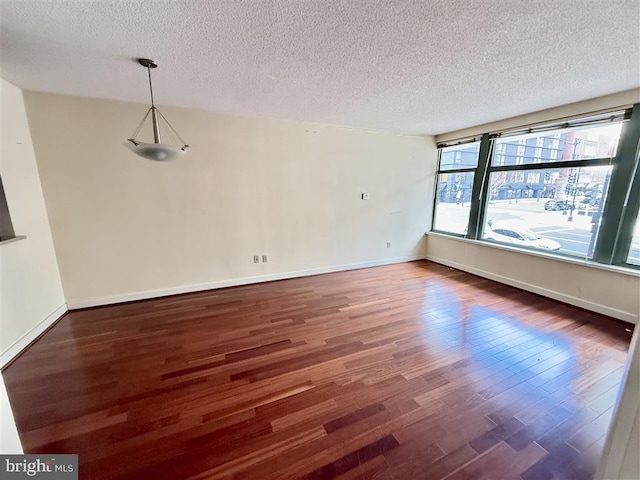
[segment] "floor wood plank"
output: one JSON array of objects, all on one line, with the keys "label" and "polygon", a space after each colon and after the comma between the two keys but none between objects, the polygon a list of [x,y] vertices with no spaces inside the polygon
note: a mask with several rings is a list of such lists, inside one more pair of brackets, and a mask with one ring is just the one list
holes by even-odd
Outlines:
[{"label": "floor wood plank", "polygon": [[620,382],[631,333],[629,325],[430,262],[420,261],[197,293],[71,312],[3,372],[24,448],[27,453],[78,453],[82,479],[345,478],[358,479],[471,478],[533,480],[560,478],[593,478]]}]

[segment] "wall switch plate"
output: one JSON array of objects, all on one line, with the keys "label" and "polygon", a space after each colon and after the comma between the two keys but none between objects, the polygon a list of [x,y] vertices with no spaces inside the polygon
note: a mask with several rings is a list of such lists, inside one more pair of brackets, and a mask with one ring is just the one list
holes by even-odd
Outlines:
[{"label": "wall switch plate", "polygon": [[267,262],[267,255],[262,255],[262,262],[265,263]]},{"label": "wall switch plate", "polygon": [[369,192],[365,192],[361,194],[361,198],[364,200],[368,200],[370,199],[370,195]]},{"label": "wall switch plate", "polygon": [[254,255],[253,259],[254,263],[259,263],[259,257],[258,255]]},{"label": "wall switch plate", "polygon": [[387,248],[390,248],[391,244],[390,242],[387,242]]}]

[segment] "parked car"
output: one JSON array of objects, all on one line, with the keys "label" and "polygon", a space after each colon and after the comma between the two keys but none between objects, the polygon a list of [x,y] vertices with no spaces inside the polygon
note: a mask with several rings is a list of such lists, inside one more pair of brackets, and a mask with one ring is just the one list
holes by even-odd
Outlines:
[{"label": "parked car", "polygon": [[588,205],[592,207],[598,207],[600,203],[601,197],[596,197],[598,198],[585,198],[580,202],[584,205]]},{"label": "parked car", "polygon": [[548,211],[560,211],[570,209],[572,205],[568,201],[564,200],[552,200],[547,201],[544,206],[544,209]]},{"label": "parked car", "polygon": [[551,239],[543,237],[525,227],[515,224],[498,223],[494,221],[488,224],[484,236],[487,239],[522,246],[544,249],[553,251],[557,251],[562,247],[559,243]]}]

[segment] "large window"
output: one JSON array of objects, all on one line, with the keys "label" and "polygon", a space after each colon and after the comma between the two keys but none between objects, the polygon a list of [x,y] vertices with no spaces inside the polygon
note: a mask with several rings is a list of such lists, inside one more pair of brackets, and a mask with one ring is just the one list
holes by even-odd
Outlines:
[{"label": "large window", "polygon": [[570,121],[503,132],[489,132],[478,139],[441,146],[436,189],[433,230],[479,240],[596,261],[601,263],[640,266],[640,223],[637,219],[640,201],[638,173],[638,145],[640,141],[640,103],[631,109],[605,113]]},{"label": "large window", "polygon": [[433,227],[435,230],[462,235],[466,234],[470,211],[472,189],[474,181],[474,172],[478,164],[479,147],[480,142],[473,142],[443,148],[440,150],[439,171],[437,177],[436,194]]}]

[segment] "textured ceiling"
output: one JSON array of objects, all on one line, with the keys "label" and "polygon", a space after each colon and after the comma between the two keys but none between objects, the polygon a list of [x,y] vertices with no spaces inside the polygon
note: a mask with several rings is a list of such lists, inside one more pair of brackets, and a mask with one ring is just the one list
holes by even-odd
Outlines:
[{"label": "textured ceiling", "polygon": [[153,75],[156,98],[158,104],[201,108],[216,111],[347,125],[400,132],[436,134],[633,88],[640,85],[640,2],[636,0],[456,0],[407,1],[399,0],[246,0],[122,2],[1,1],[0,76],[24,89],[143,102],[148,99],[145,71],[131,59],[142,56],[155,59],[160,65]]}]

